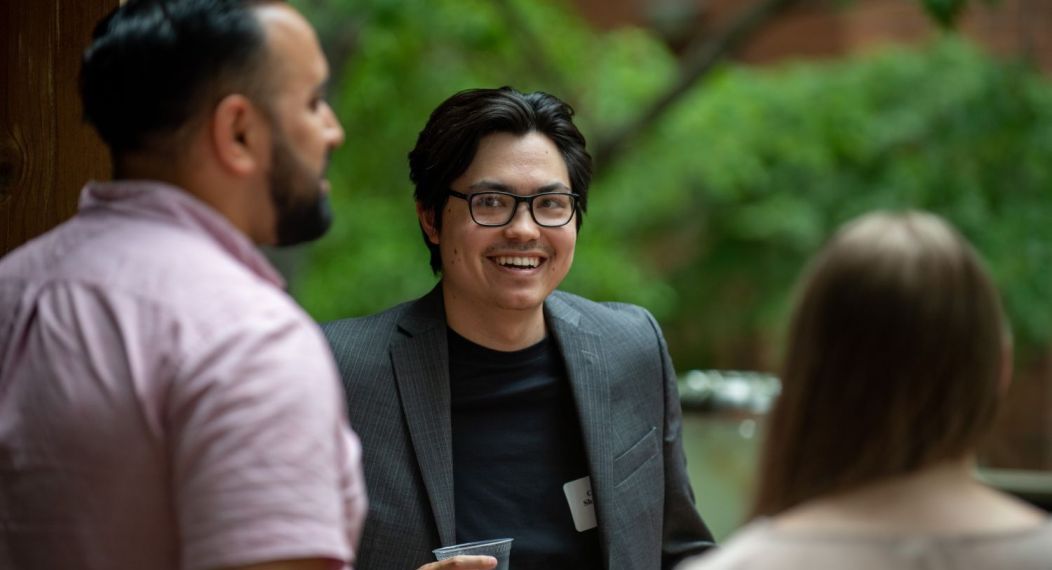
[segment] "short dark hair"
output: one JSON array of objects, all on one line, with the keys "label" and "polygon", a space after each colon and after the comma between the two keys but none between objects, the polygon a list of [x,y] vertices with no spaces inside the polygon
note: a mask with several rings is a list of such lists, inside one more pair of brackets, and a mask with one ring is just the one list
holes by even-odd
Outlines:
[{"label": "short dark hair", "polygon": [[265,66],[265,33],[252,7],[280,0],[130,0],[102,19],[94,29],[92,42],[83,55],[80,77],[80,87],[86,121],[93,125],[116,158],[124,152],[157,149],[192,121],[203,110],[231,92],[241,92],[265,107],[261,71]]},{"label": "short dark hair", "polygon": [[[441,228],[441,213],[447,201],[450,184],[467,170],[474,158],[481,138],[497,132],[521,135],[536,132],[549,138],[559,150],[567,167],[572,192],[579,194],[577,224],[579,230],[587,204],[587,194],[592,174],[591,158],[586,149],[586,140],[572,121],[574,111],[568,104],[549,94],[542,92],[523,93],[507,86],[497,89],[474,89],[462,91],[447,99],[434,110],[409,155],[410,179],[415,186],[414,198],[422,209],[432,214],[436,231]],[[442,264],[439,247],[433,244],[424,232],[424,240],[430,251],[430,264],[433,271],[439,274]]]},{"label": "short dark hair", "polygon": [[759,468],[760,477],[753,516],[771,516],[817,497],[855,489],[880,480],[914,472],[946,460],[961,459],[973,452],[991,425],[999,398],[1008,337],[998,293],[978,254],[947,222],[932,214],[914,211],[902,213],[874,212],[846,224],[815,259],[803,278],[791,322],[782,373],[783,391],[770,416]]}]

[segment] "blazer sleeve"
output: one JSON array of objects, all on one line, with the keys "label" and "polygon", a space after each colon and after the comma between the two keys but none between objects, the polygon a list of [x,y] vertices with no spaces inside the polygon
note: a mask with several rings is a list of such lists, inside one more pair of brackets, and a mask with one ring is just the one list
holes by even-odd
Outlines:
[{"label": "blazer sleeve", "polygon": [[662,535],[662,569],[672,569],[683,559],[702,553],[715,545],[714,538],[696,509],[694,495],[689,481],[682,443],[682,414],[677,385],[677,378],[662,331],[651,314],[645,310],[648,321],[657,338],[662,361],[663,383],[665,403],[665,412],[663,424],[663,454],[665,481],[663,530]]}]

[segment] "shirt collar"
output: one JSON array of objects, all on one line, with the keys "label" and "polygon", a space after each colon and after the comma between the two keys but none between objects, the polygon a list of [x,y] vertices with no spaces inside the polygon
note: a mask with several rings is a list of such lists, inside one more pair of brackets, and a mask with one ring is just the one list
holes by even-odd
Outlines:
[{"label": "shirt collar", "polygon": [[99,209],[151,219],[183,228],[206,237],[259,277],[283,289],[285,281],[247,236],[240,231],[228,220],[208,205],[185,191],[165,183],[146,180],[122,180],[110,182],[91,181],[82,190],[78,206],[80,211]]}]

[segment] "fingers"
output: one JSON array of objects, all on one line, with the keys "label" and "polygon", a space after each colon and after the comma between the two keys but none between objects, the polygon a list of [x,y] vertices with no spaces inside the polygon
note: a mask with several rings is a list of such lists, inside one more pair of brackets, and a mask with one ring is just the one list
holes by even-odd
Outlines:
[{"label": "fingers", "polygon": [[497,563],[496,558],[489,556],[473,556],[459,555],[445,560],[427,564],[417,570],[491,570],[496,567]]}]

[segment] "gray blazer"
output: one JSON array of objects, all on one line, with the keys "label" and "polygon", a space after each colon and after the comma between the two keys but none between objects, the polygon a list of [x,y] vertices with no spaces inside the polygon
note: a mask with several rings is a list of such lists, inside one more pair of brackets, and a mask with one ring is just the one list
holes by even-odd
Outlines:
[{"label": "gray blazer", "polygon": [[[713,537],[696,511],[681,444],[681,414],[674,373],[662,333],[651,315],[640,307],[611,303],[597,303],[557,290],[545,302],[546,323],[563,356],[579,416],[595,500],[602,551],[610,570],[649,570],[673,567],[678,561],[713,546]],[[356,566],[360,570],[411,570],[434,560],[431,549],[456,543],[455,529],[448,352],[441,283],[425,297],[368,317],[342,320],[322,325],[332,347],[346,387],[350,423],[361,439],[369,506]]]}]

